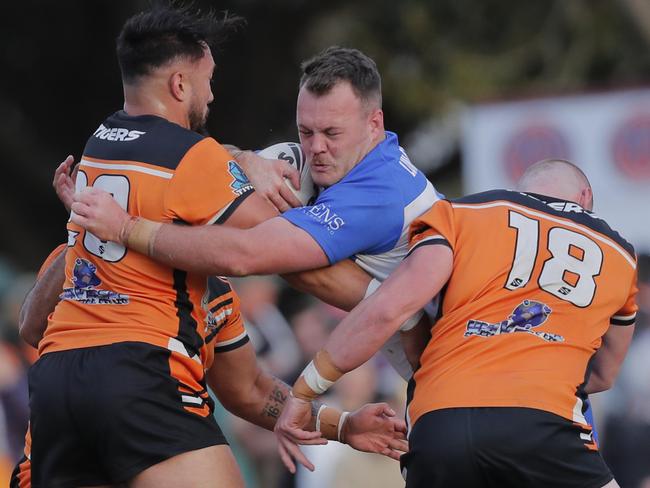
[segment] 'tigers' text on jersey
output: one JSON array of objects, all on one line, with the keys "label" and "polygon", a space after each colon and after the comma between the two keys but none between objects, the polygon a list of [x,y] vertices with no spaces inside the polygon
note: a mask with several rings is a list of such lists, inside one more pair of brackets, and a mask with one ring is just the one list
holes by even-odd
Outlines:
[{"label": "'tigers' text on jersey", "polygon": [[93,134],[93,136],[101,140],[116,141],[120,141],[125,142],[134,140],[145,134],[146,132],[134,130],[129,130],[125,128],[116,128],[118,127],[109,128],[101,124],[97,130]]}]

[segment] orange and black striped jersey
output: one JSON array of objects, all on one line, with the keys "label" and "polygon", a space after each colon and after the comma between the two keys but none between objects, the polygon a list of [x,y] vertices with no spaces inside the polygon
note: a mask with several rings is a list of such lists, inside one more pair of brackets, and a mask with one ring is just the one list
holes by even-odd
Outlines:
[{"label": "orange and black striped jersey", "polygon": [[[210,277],[207,281],[207,289],[201,301],[200,316],[204,328],[205,344],[202,356],[202,363],[193,367],[195,376],[203,369],[207,369],[212,365],[214,358],[214,352],[226,352],[245,345],[249,340],[240,311],[240,303],[239,298],[226,278],[218,277]],[[25,437],[24,453],[23,457],[18,463],[12,475],[12,487],[23,488],[31,488],[31,433],[28,427]],[[184,387],[181,383],[179,387],[185,407],[202,415],[208,412],[207,391]],[[66,244],[61,244],[51,252],[42,265],[38,273],[37,279],[41,278],[44,273],[52,263],[66,248]],[[173,355],[170,362],[170,368],[182,369],[185,361],[178,364]],[[186,376],[186,372],[180,371],[178,376]]]},{"label": "orange and black striped jersey", "polygon": [[[97,346],[129,341],[144,342],[166,348],[203,364],[205,329],[201,324],[200,303],[206,289],[206,277],[167,267],[115,243],[102,241],[69,221],[66,260],[66,278],[62,298],[51,317],[39,350],[41,354],[69,349]],[[131,116],[120,110],[105,120],[89,139],[84,151],[76,181],[77,190],[89,185],[109,191],[119,204],[131,214],[158,221],[190,225],[203,225],[223,222],[252,191],[253,187],[227,151],[212,138],[203,136],[154,115]]]},{"label": "orange and black striped jersey", "polygon": [[423,413],[438,409],[460,407],[526,407],[544,410],[585,425],[582,388],[588,376],[589,362],[610,325],[630,325],[636,316],[636,258],[632,246],[602,220],[573,203],[538,195],[498,190],[474,195],[452,201],[441,200],[411,225],[411,249],[430,244],[448,245],[453,251],[453,272],[441,295],[441,317],[432,328],[432,337],[421,357],[421,366],[414,376],[413,398],[407,410],[412,426]]}]

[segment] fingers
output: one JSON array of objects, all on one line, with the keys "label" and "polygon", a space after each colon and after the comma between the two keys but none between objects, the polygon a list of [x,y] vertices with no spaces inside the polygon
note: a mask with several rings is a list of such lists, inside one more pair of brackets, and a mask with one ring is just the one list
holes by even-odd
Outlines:
[{"label": "fingers", "polygon": [[71,166],[74,162],[74,159],[70,154],[64,161],[59,164],[55,171],[52,183],[56,193],[66,209],[66,210],[70,210],[70,206],[72,202],[72,195],[74,192],[74,181],[69,174]]},{"label": "fingers", "polygon": [[392,450],[397,451],[404,452],[408,452],[409,450],[408,442],[405,440],[391,439],[388,443],[388,445]]},{"label": "fingers", "polygon": [[55,180],[61,173],[69,174],[69,170],[71,166],[74,162],[74,158],[72,155],[68,155],[65,160],[61,162],[55,171]]},{"label": "fingers", "polygon": [[288,179],[296,190],[300,190],[300,172],[295,168],[289,164],[285,163],[285,168],[286,168],[283,172],[283,176]]},{"label": "fingers", "polygon": [[[72,203],[71,208],[72,211],[75,215],[84,217],[86,218],[90,216],[90,207],[87,203],[80,201],[76,201]],[[73,218],[73,222],[75,222]]]},{"label": "fingers", "polygon": [[322,436],[321,432],[315,431],[306,431],[301,429],[285,427],[275,429],[279,437],[286,437],[295,443],[309,445],[324,445],[329,442]]},{"label": "fingers", "polygon": [[100,201],[102,199],[108,198],[112,200],[111,194],[103,190],[93,187],[86,187],[75,193],[73,197],[73,202],[80,202],[90,204]]},{"label": "fingers", "polygon": [[378,403],[380,404],[376,404],[377,413],[378,415],[382,415],[387,417],[391,417],[395,416],[395,412],[388,404],[384,403]]},{"label": "fingers", "polygon": [[297,445],[292,442],[285,437],[281,436],[278,436],[278,449],[281,458],[286,467],[291,473],[295,473],[296,469],[292,458],[304,466],[311,471],[314,471],[315,467],[302,452]]},{"label": "fingers", "polygon": [[85,216],[80,215],[75,212],[71,214],[70,218],[71,222],[84,228],[87,228],[89,221]]},{"label": "fingers", "polygon": [[[73,169],[70,175],[71,178],[73,183],[76,182],[76,178],[79,171],[79,169],[80,165],[76,165]],[[68,156],[71,158],[72,158],[72,156]]]},{"label": "fingers", "polygon": [[282,184],[279,189],[279,192],[282,198],[287,202],[290,207],[299,207],[304,205],[297,197],[288,185]]},{"label": "fingers", "polygon": [[[282,197],[279,193],[270,193],[267,198],[276,209],[281,213],[291,208],[289,205]],[[288,189],[289,193],[291,191]],[[285,186],[287,185],[282,185]]]},{"label": "fingers", "polygon": [[386,449],[381,452],[381,454],[397,461],[399,461],[402,454],[401,452],[390,450],[392,449]]},{"label": "fingers", "polygon": [[406,421],[404,421],[400,419],[391,419],[393,422],[394,427],[396,431],[404,434],[405,436],[408,432],[407,426],[405,422]]},{"label": "fingers", "polygon": [[281,439],[278,439],[278,451],[281,459],[283,463],[292,474],[295,474],[296,470],[295,465],[292,460],[286,448],[285,448]]}]

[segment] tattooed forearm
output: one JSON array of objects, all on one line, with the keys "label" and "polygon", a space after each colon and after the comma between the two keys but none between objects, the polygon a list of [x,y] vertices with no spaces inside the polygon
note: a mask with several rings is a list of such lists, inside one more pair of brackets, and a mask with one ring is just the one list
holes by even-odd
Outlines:
[{"label": "tattooed forearm", "polygon": [[261,415],[265,415],[277,419],[281,413],[288,396],[290,388],[289,386],[277,378],[273,378],[274,386],[268,396]]},{"label": "tattooed forearm", "polygon": [[[265,403],[261,413],[261,419],[265,428],[272,430],[275,423],[281,414],[290,393],[290,387],[278,378],[272,377],[272,386],[269,393],[265,398]],[[317,413],[322,403],[317,401],[312,401],[311,414],[312,418],[309,424],[305,429],[314,431]]]}]

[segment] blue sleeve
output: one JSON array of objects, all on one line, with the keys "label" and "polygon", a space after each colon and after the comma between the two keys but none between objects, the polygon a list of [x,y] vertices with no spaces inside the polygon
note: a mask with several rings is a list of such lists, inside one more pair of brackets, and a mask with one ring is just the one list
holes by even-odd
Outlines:
[{"label": "blue sleeve", "polygon": [[358,253],[377,254],[391,249],[399,238],[403,225],[403,205],[401,201],[396,201],[396,194],[388,188],[367,187],[353,183],[341,182],[321,192],[314,205],[290,209],[282,215],[285,219],[309,233],[321,247],[328,257],[330,264],[352,257]]}]

